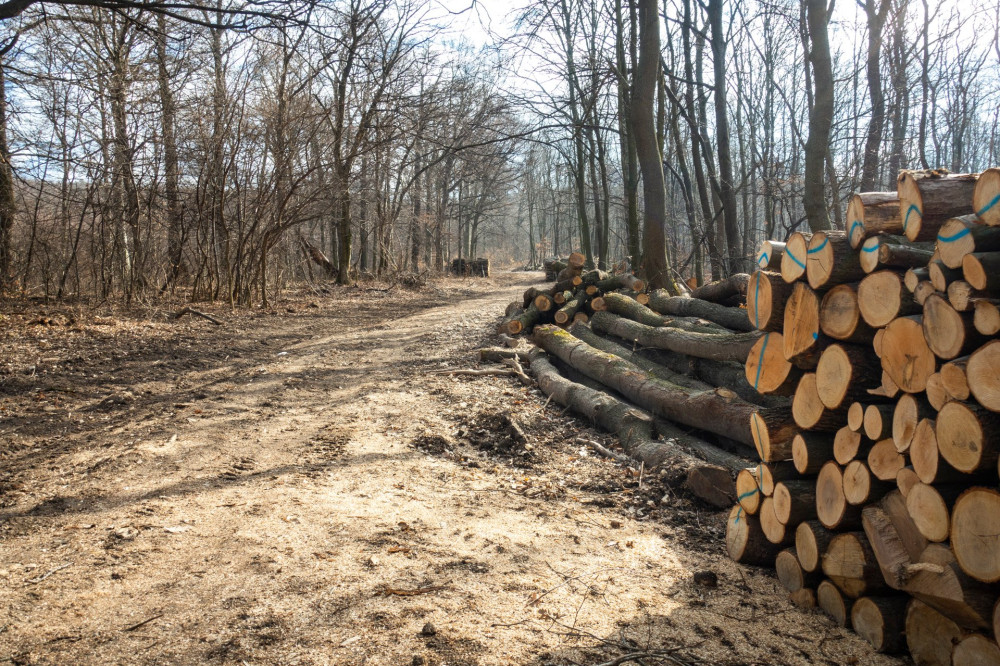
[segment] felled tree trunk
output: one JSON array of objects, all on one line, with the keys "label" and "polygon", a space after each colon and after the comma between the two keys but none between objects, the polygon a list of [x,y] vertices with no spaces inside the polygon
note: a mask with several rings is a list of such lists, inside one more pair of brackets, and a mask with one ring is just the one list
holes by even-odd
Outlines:
[{"label": "felled tree trunk", "polygon": [[758,412],[769,412],[736,397],[718,392],[693,391],[652,377],[627,361],[595,349],[555,326],[540,326],[535,329],[534,339],[537,344],[579,371],[609,387],[656,415],[673,421],[718,434],[748,446],[754,446],[750,426],[750,416]]},{"label": "felled tree trunk", "polygon": [[749,320],[744,309],[724,306],[708,301],[694,298],[670,296],[665,290],[656,290],[650,294],[649,308],[656,312],[666,315],[693,317],[699,317],[716,323],[733,331],[753,331],[754,327]]},{"label": "felled tree trunk", "polygon": [[606,333],[646,346],[660,348],[706,359],[744,362],[753,346],[763,333],[759,331],[744,333],[721,334],[687,331],[666,327],[653,328],[606,312],[594,314],[591,324],[595,331]]},{"label": "felled tree trunk", "polygon": [[737,273],[727,278],[704,285],[695,289],[691,293],[691,298],[718,303],[737,295],[746,296],[750,275],[745,273]]}]

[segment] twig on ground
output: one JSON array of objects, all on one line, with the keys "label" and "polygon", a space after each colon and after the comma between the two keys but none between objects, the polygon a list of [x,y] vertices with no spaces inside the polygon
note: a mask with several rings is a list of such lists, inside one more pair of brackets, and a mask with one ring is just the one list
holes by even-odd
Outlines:
[{"label": "twig on ground", "polygon": [[26,584],[33,584],[38,583],[43,581],[55,573],[71,566],[73,563],[66,563],[49,571],[43,575],[38,577],[26,580]]},{"label": "twig on ground", "polygon": [[437,585],[411,589],[393,588],[389,586],[383,586],[378,593],[383,596],[395,595],[398,596],[416,596],[442,590],[447,589],[447,585]]},{"label": "twig on ground", "polygon": [[499,376],[517,376],[518,373],[513,369],[493,368],[487,368],[483,369],[459,369],[436,371],[428,374],[437,375],[445,375],[486,376],[494,375]]},{"label": "twig on ground", "polygon": [[185,307],[170,316],[173,319],[179,319],[187,314],[200,317],[207,320],[216,325],[223,325],[222,321],[212,316],[189,307]]},{"label": "twig on ground", "polygon": [[508,359],[503,359],[503,364],[510,366],[513,370],[515,374],[523,384],[530,387],[534,385],[534,381],[525,373],[518,358],[515,356]]},{"label": "twig on ground", "polygon": [[599,454],[604,457],[610,458],[630,467],[636,467],[636,462],[627,456],[613,451],[595,441],[581,437],[577,437],[575,441],[579,444],[588,446],[592,448]]},{"label": "twig on ground", "polygon": [[149,623],[154,621],[159,618],[163,617],[164,613],[159,613],[147,619],[123,629],[121,630],[124,632],[130,632],[136,630]]}]

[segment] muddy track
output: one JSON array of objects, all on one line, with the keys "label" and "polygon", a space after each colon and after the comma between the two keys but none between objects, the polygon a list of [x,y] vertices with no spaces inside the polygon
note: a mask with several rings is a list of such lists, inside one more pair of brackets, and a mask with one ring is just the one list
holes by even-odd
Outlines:
[{"label": "muddy track", "polygon": [[[538,276],[521,274],[480,283],[454,280],[434,292],[397,297],[375,291],[295,304],[289,316],[246,320],[234,331],[213,331],[203,322],[141,324],[150,328],[102,340],[120,349],[109,361],[74,361],[87,336],[60,345],[54,332],[38,355],[62,359],[41,375],[13,365],[0,388],[7,410],[0,429],[0,661],[18,664],[592,664],[630,650],[670,647],[681,660],[721,663],[895,663],[815,614],[802,613],[784,601],[769,573],[735,567],[721,553],[722,514],[702,510],[677,491],[587,454],[574,438],[599,436],[508,377],[458,378],[440,371],[474,365],[474,350],[487,342],[498,314]],[[691,574],[707,568],[719,574],[718,588],[697,587]],[[512,418],[527,440],[506,431]]]}]

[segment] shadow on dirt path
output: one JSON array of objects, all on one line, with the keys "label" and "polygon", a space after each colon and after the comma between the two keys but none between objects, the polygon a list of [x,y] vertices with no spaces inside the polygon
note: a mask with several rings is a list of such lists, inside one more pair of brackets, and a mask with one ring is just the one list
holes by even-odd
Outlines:
[{"label": "shadow on dirt path", "polygon": [[[448,280],[423,293],[345,291],[289,304],[284,315],[232,317],[222,331],[148,316],[114,328],[89,321],[30,337],[36,364],[12,364],[0,380],[0,601],[0,664],[415,664],[460,665],[597,663],[634,646],[682,647],[683,658],[713,663],[896,663],[871,653],[859,639],[785,603],[769,573],[736,567],[721,552],[722,517],[665,488],[656,474],[643,476],[591,457],[574,441],[578,435],[605,440],[509,377],[454,378],[438,371],[475,366],[475,349],[487,343],[504,307],[541,275],[509,273],[488,281]],[[720,587],[707,591],[690,583],[693,570],[715,570]],[[504,430],[513,419],[528,438],[521,442]]]}]

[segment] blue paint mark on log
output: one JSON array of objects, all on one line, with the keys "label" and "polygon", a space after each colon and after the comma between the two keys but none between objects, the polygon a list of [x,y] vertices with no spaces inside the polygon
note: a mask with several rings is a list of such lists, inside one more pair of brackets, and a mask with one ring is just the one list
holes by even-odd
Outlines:
[{"label": "blue paint mark on log", "polygon": [[997,205],[1000,201],[1000,194],[998,194],[980,210],[976,214],[981,217],[992,208]]},{"label": "blue paint mark on log", "polygon": [[970,234],[971,232],[970,228],[965,228],[948,237],[943,237],[939,234],[937,238],[938,242],[948,243],[952,242]]},{"label": "blue paint mark on log", "polygon": [[908,222],[911,213],[916,213],[917,216],[922,218],[922,214],[915,204],[911,204],[907,210],[904,219],[903,224],[903,228],[904,234],[907,230]]},{"label": "blue paint mark on log", "polygon": [[804,269],[806,268],[805,264],[798,260],[786,247],[785,254],[793,260],[800,268]]},{"label": "blue paint mark on log", "polygon": [[822,243],[818,247],[811,249],[807,250],[807,254],[812,254],[816,253],[820,251],[827,245],[829,241],[829,237],[825,237]]},{"label": "blue paint mark on log", "polygon": [[764,342],[761,349],[759,357],[758,366],[756,373],[756,376],[754,384],[754,389],[757,390],[762,370],[763,363],[765,351],[769,341],[770,333],[764,336]]}]

